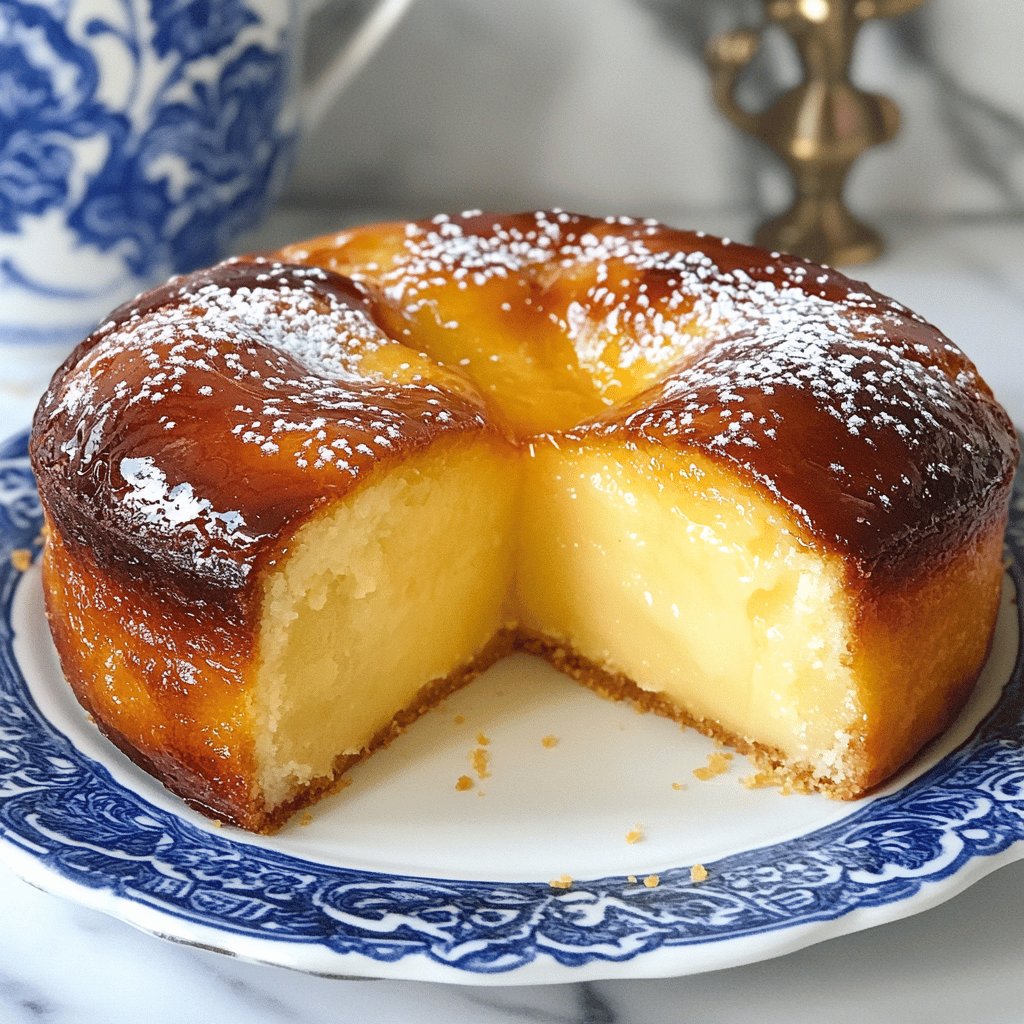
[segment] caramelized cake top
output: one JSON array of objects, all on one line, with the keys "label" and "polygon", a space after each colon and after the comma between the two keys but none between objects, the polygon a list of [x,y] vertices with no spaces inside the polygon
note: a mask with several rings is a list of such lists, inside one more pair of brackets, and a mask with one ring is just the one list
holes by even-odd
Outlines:
[{"label": "caramelized cake top", "polygon": [[227,592],[243,590],[262,551],[320,503],[344,494],[381,464],[401,458],[444,435],[501,433],[514,444],[567,443],[617,435],[627,443],[697,450],[734,468],[787,506],[818,544],[841,553],[865,576],[927,552],[940,556],[1001,515],[1018,452],[1011,424],[970,361],[941,332],[898,303],[830,269],[798,259],[644,221],[589,218],[556,211],[511,215],[471,214],[359,228],[173,280],[121,307],[60,367],[36,414],[31,453],[46,505],[63,533],[91,545],[110,564],[159,564],[185,579]]}]

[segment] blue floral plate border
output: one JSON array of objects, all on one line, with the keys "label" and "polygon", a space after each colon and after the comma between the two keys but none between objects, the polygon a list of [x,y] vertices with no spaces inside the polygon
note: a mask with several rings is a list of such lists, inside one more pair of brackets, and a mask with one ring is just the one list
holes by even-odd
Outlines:
[{"label": "blue floral plate border", "polygon": [[[625,885],[622,876],[579,880],[565,893],[534,882],[482,882],[383,874],[318,863],[215,833],[154,805],[114,780],[107,767],[84,755],[39,711],[15,655],[12,606],[21,574],[11,561],[15,549],[37,550],[42,516],[27,457],[27,433],[0,444],[0,858],[33,884],[106,912],[153,933],[250,959],[328,975],[508,984],[680,975],[752,962],[929,908],[1024,853],[1024,675],[1020,651],[1000,698],[964,744],[900,788],[852,808],[849,816],[785,842],[745,850],[710,863],[708,881],[693,884],[688,865],[662,872],[657,888]],[[1019,595],[1024,571],[1024,476],[1017,474],[1007,537],[1008,570]]]}]

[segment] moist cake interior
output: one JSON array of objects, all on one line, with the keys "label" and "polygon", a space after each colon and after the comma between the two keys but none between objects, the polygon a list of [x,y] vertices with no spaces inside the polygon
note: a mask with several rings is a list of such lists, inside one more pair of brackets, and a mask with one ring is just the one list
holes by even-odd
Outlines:
[{"label": "moist cake interior", "polygon": [[463,681],[517,642],[554,658],[572,654],[577,676],[600,689],[625,676],[658,707],[748,748],[754,739],[807,774],[841,784],[840,763],[847,753],[860,711],[851,678],[841,560],[814,552],[793,522],[750,487],[702,458],[603,443],[570,445],[539,438],[523,449],[497,444],[447,447],[411,458],[400,468],[364,485],[352,499],[321,512],[296,532],[279,567],[266,575],[253,702],[260,779],[268,807],[289,803],[313,781],[325,779],[392,735],[394,715],[432,703],[448,678]]},{"label": "moist cake interior", "polygon": [[258,671],[253,703],[257,722],[256,751],[264,794],[270,807],[286,801],[311,781],[332,774],[336,760],[359,754],[385,735],[396,713],[414,705],[425,683],[448,677],[473,659],[506,622],[512,575],[512,530],[514,489],[507,486],[508,458],[487,445],[437,452],[416,458],[361,489],[353,500],[323,512],[298,530],[281,568],[268,576],[257,648]]},{"label": "moist cake interior", "polygon": [[[566,435],[565,427],[644,393],[668,362],[695,356],[702,339],[687,333],[625,360],[610,335],[590,338],[590,362],[583,374],[579,339],[569,352],[556,323],[544,345],[523,346],[525,332],[547,329],[535,316],[525,321],[501,312],[514,286],[517,306],[540,298],[568,309],[581,282],[569,275],[560,281],[487,282],[503,291],[460,311],[460,294],[447,294],[443,318],[434,307],[382,313],[393,336],[414,335],[425,358],[484,397],[506,440],[439,445],[364,483],[353,497],[317,513],[291,539],[279,566],[266,574],[252,710],[258,774],[267,809],[299,806],[455,686],[462,685],[515,646],[540,654],[593,688],[678,718],[755,755],[778,778],[845,797],[879,782],[913,752],[914,727],[934,728],[949,718],[948,688],[935,693],[908,676],[906,668],[926,648],[937,651],[934,679],[972,681],[985,652],[967,637],[947,647],[951,594],[930,592],[926,580],[916,584],[917,605],[864,610],[846,560],[814,541],[794,514],[742,475],[700,453],[599,434]],[[976,636],[987,635],[980,619],[994,610],[985,552],[970,550],[963,555],[963,600],[979,609]],[[921,646],[910,652],[892,649],[907,624],[896,620],[917,616]],[[884,725],[894,687],[905,696],[899,724]],[[867,767],[872,738],[889,732],[885,748]]]}]

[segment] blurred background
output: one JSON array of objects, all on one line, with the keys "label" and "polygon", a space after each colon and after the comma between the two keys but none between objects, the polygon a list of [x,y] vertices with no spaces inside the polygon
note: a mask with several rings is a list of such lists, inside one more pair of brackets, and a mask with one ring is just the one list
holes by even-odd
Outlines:
[{"label": "blurred background", "polygon": [[[713,103],[703,50],[714,33],[763,22],[764,5],[756,0],[535,0],[500,3],[475,0],[419,0],[302,147],[285,204],[378,210],[388,215],[419,216],[450,208],[512,209],[558,205],[590,212],[652,216],[710,230],[737,231],[737,222],[752,226],[788,201],[790,186],[784,168],[765,148],[730,124]],[[892,220],[941,216],[1024,217],[1024,4],[1019,0],[927,0],[921,8],[901,18],[866,22],[855,43],[853,77],[862,88],[891,96],[901,108],[904,123],[895,141],[866,153],[854,167],[847,193],[850,208],[884,230]],[[801,77],[795,51],[780,29],[773,29],[741,81],[740,97],[753,110]],[[309,52],[312,67],[325,60],[354,7],[328,2],[314,19]]]}]

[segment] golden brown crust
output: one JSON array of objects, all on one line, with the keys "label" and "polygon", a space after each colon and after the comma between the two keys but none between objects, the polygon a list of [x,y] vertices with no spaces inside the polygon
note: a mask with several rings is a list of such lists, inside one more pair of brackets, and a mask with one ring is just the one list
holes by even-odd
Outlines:
[{"label": "golden brown crust", "polygon": [[89,549],[65,541],[58,527],[50,524],[42,566],[47,615],[63,671],[79,701],[106,734],[137,763],[204,812],[231,821],[255,800],[251,734],[244,682],[251,656],[251,637],[239,630],[217,606],[189,608],[152,592],[140,580],[99,567]]},{"label": "golden brown crust", "polygon": [[230,262],[132,300],[78,348],[57,373],[36,414],[31,450],[44,501],[66,536],[90,545],[101,563],[152,571],[160,584],[240,608],[252,595],[250,583],[259,554],[320,503],[346,494],[372,471],[452,433],[510,429],[518,443],[530,438],[502,417],[476,366],[441,368],[433,351],[459,337],[463,316],[479,317],[482,329],[520,332],[540,389],[547,366],[573,361],[572,378],[547,383],[579,385],[592,396],[563,427],[574,435],[613,434],[723,461],[791,510],[821,547],[837,550],[865,577],[952,553],[1003,516],[1018,448],[1012,426],[969,360],[933,326],[868,286],[807,262],[648,222],[542,213],[437,218],[412,224],[378,224],[283,249],[283,258]]},{"label": "golden brown crust", "polygon": [[[1002,516],[1018,451],[1013,427],[970,361],[940,331],[897,302],[833,270],[789,256],[628,218],[596,219],[556,211],[507,215],[473,214],[407,224],[373,225],[287,247],[286,256],[352,276],[366,289],[375,317],[392,331],[411,330],[426,348],[444,350],[462,318],[473,316],[491,332],[511,331],[536,340],[537,365],[563,357],[575,363],[595,394],[617,375],[616,361],[650,369],[632,380],[632,391],[609,388],[588,415],[559,427],[573,437],[608,434],[683,451],[695,450],[746,477],[792,511],[821,547],[834,550],[866,577],[951,553]],[[569,392],[572,379],[557,376],[558,387]]]},{"label": "golden brown crust", "polygon": [[882,579],[859,591],[851,664],[862,694],[865,738],[859,772],[861,789],[867,790],[885,781],[925,745],[953,722],[969,698],[990,651],[1000,600],[1004,573],[1003,542],[1006,524],[1005,516],[980,531],[955,554],[942,561],[925,561],[915,572],[898,581]]}]

